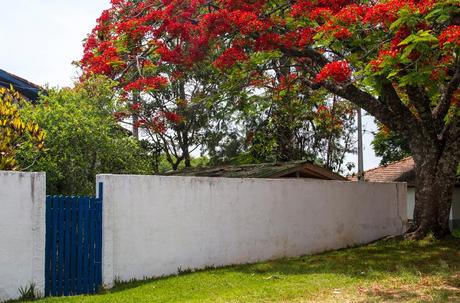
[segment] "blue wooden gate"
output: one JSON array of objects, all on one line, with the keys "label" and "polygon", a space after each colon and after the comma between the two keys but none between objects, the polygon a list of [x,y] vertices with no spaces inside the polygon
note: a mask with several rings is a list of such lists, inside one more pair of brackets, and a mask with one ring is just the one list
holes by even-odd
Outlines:
[{"label": "blue wooden gate", "polygon": [[47,196],[46,203],[46,231],[45,296],[65,296],[96,293],[102,282],[101,262],[102,256],[102,184],[99,184],[99,197],[77,196]]}]

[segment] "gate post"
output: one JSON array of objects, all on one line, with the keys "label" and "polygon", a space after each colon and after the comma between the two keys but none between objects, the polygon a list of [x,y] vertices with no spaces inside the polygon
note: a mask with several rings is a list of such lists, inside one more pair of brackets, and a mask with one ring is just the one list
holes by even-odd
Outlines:
[{"label": "gate post", "polygon": [[105,288],[109,288],[113,287],[115,278],[114,275],[113,252],[113,242],[114,236],[113,221],[113,207],[115,206],[110,203],[110,175],[96,175],[96,182],[98,190],[98,197],[102,197],[104,201],[102,204],[102,275],[102,286]]}]

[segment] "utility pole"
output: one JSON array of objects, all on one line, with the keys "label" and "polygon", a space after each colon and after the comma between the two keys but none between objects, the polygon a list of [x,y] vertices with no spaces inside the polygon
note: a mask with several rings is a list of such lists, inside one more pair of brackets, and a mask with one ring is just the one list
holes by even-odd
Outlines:
[{"label": "utility pole", "polygon": [[362,115],[361,108],[359,108],[358,111],[358,180],[360,181],[364,181],[364,174],[363,155],[363,140],[362,119]]}]

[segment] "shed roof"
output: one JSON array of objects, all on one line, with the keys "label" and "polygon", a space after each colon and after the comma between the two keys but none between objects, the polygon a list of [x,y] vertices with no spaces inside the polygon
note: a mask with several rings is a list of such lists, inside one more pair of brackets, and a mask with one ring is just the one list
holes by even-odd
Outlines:
[{"label": "shed roof", "polygon": [[13,74],[9,73],[4,70],[0,69],[0,87],[10,88],[10,84],[18,92],[29,100],[34,101],[38,99],[39,90],[43,89],[39,86],[24,79]]},{"label": "shed roof", "polygon": [[327,180],[345,180],[347,179],[327,169],[307,161],[294,161],[296,162],[273,163],[238,165],[229,165],[210,167],[187,168],[179,171],[172,171],[165,173],[165,175],[174,176],[187,176],[210,177],[243,178],[311,178]]}]

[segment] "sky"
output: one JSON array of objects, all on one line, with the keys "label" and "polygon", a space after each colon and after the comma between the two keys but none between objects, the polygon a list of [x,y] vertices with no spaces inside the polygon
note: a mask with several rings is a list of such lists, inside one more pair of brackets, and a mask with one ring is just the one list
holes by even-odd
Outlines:
[{"label": "sky", "polygon": [[[2,12],[0,23],[2,30],[2,42],[0,48],[0,68],[40,85],[48,85],[54,87],[60,87],[71,86],[77,74],[72,62],[81,59],[83,52],[82,41],[95,25],[102,11],[110,6],[109,0],[0,0],[0,5]],[[370,144],[373,137],[371,133],[375,128],[372,117],[367,116],[363,118],[364,136],[364,165],[365,169],[376,167],[380,161],[375,155]],[[357,155],[349,155],[344,162],[357,162]]]}]

